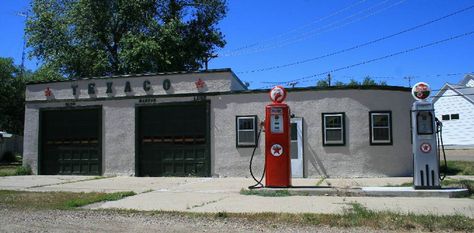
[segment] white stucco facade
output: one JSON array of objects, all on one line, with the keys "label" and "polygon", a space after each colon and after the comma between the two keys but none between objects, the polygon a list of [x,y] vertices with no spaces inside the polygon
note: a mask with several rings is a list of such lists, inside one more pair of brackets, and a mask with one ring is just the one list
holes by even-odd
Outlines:
[{"label": "white stucco facade", "polygon": [[[246,91],[244,86],[229,69],[221,72],[209,72],[139,77],[120,77],[116,79],[94,79],[66,82],[33,84],[27,85],[24,142],[24,164],[30,165],[35,173],[38,174],[39,142],[39,117],[41,109],[80,109],[85,106],[99,106],[102,114],[102,175],[136,175],[136,106],[159,106],[164,103],[176,103],[198,101],[209,101],[210,133],[210,152],[211,176],[228,177],[244,177],[249,176],[248,166],[252,148],[236,148],[236,116],[257,115],[260,122],[264,119],[264,108],[269,102],[267,90]],[[374,87],[366,89],[342,88],[319,89],[313,88],[291,88],[286,101],[295,117],[303,118],[303,159],[305,177],[365,177],[388,176],[410,176],[412,171],[409,112],[413,100],[408,89],[399,87]],[[345,113],[345,124],[346,144],[339,146],[322,146],[322,113],[341,112]],[[370,111],[390,111],[392,118],[392,145],[370,145],[369,115]],[[264,136],[263,132],[255,157],[255,170],[260,172],[263,165]],[[174,93],[163,91],[162,83],[164,79],[170,79]],[[106,95],[107,81],[113,81],[116,88],[114,95]],[[196,79],[203,79],[208,89],[198,90],[195,85]],[[143,92],[143,83],[147,79],[152,85],[152,93]],[[93,97],[88,94],[88,85],[95,82],[96,93]],[[80,91],[78,96],[72,96],[71,84],[78,84]],[[124,93],[122,89],[128,80],[134,93]],[[43,94],[46,88],[51,89],[54,96],[47,97]]]}]

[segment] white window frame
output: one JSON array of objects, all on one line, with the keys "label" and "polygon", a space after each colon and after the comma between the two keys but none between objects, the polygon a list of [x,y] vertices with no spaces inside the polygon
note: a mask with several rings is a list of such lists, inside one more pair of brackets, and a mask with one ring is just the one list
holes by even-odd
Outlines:
[{"label": "white window frame", "polygon": [[[345,113],[322,113],[323,122],[322,126],[323,130],[323,146],[341,146],[345,145]],[[326,127],[326,117],[335,117],[333,116],[340,117],[341,119],[341,126],[339,127]],[[340,130],[341,132],[341,140],[336,141],[334,140],[328,141],[326,138],[327,134],[327,130]]]},{"label": "white window frame", "polygon": [[[391,111],[372,111],[369,113],[370,121],[370,141],[371,145],[391,145],[393,144],[392,137],[392,122]],[[374,129],[376,129],[377,128],[388,129],[388,140],[375,140],[374,135]],[[384,116],[388,116],[387,126],[374,126],[374,116],[380,116],[380,115]]]},{"label": "white window frame", "polygon": [[[251,115],[253,116],[236,116],[236,147],[255,147],[257,144],[257,116],[255,115]],[[240,132],[254,132],[254,141],[250,143],[248,142],[240,142]],[[251,119],[253,122],[253,129],[240,129],[240,120],[242,119]]]}]

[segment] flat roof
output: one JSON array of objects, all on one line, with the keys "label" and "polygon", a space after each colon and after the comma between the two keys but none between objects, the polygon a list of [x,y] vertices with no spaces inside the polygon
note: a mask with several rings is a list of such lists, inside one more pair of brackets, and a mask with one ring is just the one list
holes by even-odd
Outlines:
[{"label": "flat roof", "polygon": [[188,71],[182,71],[164,72],[154,73],[132,74],[115,75],[103,76],[99,76],[79,78],[67,78],[55,80],[51,80],[39,81],[35,80],[27,82],[27,85],[38,84],[50,83],[65,82],[85,80],[99,80],[103,79],[126,78],[134,78],[150,76],[165,76],[170,75],[191,74],[214,73],[225,72],[229,72],[244,86],[245,86],[243,82],[239,79],[231,69],[232,68],[224,68],[220,69],[210,69],[206,70]]}]

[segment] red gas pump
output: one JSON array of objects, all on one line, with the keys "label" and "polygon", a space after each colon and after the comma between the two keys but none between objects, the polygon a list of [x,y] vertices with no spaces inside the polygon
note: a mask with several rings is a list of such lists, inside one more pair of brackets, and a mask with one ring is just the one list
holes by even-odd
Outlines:
[{"label": "red gas pump", "polygon": [[282,103],[286,97],[286,92],[284,88],[280,86],[275,86],[270,92],[270,97],[273,103],[266,105],[265,128],[265,171],[266,169],[265,184],[266,187],[291,187],[291,174],[290,141],[290,110],[287,104]]}]

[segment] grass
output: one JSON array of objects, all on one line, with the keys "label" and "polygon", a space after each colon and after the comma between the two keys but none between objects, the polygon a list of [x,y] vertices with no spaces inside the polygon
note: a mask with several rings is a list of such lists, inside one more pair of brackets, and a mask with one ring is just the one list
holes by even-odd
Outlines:
[{"label": "grass", "polygon": [[16,170],[18,166],[14,165],[1,165],[0,168],[0,176],[11,176],[15,175],[16,171]]},{"label": "grass", "polygon": [[446,216],[406,214],[401,214],[387,211],[383,212],[372,211],[367,209],[359,203],[350,203],[350,208],[348,208],[341,214],[326,214],[304,213],[293,214],[291,213],[230,213],[226,212],[210,213],[176,212],[178,211],[155,211],[143,212],[132,210],[121,210],[118,212],[128,213],[132,212],[135,213],[148,214],[154,216],[177,216],[195,218],[218,219],[225,219],[230,221],[233,219],[249,222],[263,223],[265,225],[272,226],[276,224],[290,225],[317,226],[325,226],[342,228],[365,227],[380,230],[384,230],[405,231],[409,230],[422,231],[461,231],[470,232],[474,231],[474,222],[470,218],[459,215]]},{"label": "grass", "polygon": [[[155,216],[180,216],[194,218],[221,219],[236,219],[245,220],[251,222],[263,222],[270,226],[276,224],[292,224],[316,226],[326,226],[343,228],[362,227],[366,227],[381,230],[396,230],[403,231],[407,230],[430,231],[463,231],[470,232],[474,231],[474,222],[470,218],[458,215],[450,216],[402,214],[385,211],[381,212],[370,211],[359,203],[350,203],[348,208],[341,214],[324,214],[302,213],[295,214],[285,213],[229,213],[225,212],[211,213],[201,213],[166,211],[147,211],[125,210],[100,210],[122,213],[136,213]],[[81,206],[103,201],[112,201],[136,194],[132,192],[104,193],[81,193],[59,192],[34,192],[12,191],[0,191],[0,206],[7,206],[17,208],[52,209],[63,210],[73,210]]]},{"label": "grass", "polygon": [[9,164],[5,165],[0,165],[0,176],[8,176],[27,175],[31,175],[32,173],[31,168],[29,167],[24,167],[20,165],[14,165]]},{"label": "grass", "polygon": [[470,196],[470,198],[474,199],[474,180],[458,179],[451,179],[447,178],[441,182],[441,186],[444,187],[457,187],[464,188],[468,189]]},{"label": "grass", "polygon": [[61,192],[35,192],[13,191],[0,190],[0,205],[3,205],[16,208],[50,209],[72,209],[94,203],[105,201],[112,201],[121,199],[125,197],[135,195],[134,192],[99,193],[83,193]]},{"label": "grass", "polygon": [[[474,161],[447,161],[447,175],[474,175]],[[444,161],[442,161],[440,165],[441,167],[441,173],[445,172],[444,171]]]},{"label": "grass", "polygon": [[280,197],[291,196],[290,192],[287,190],[264,190],[254,190],[250,189],[250,190],[245,189],[241,189],[240,192],[240,194],[245,195],[254,195],[268,197]]}]

